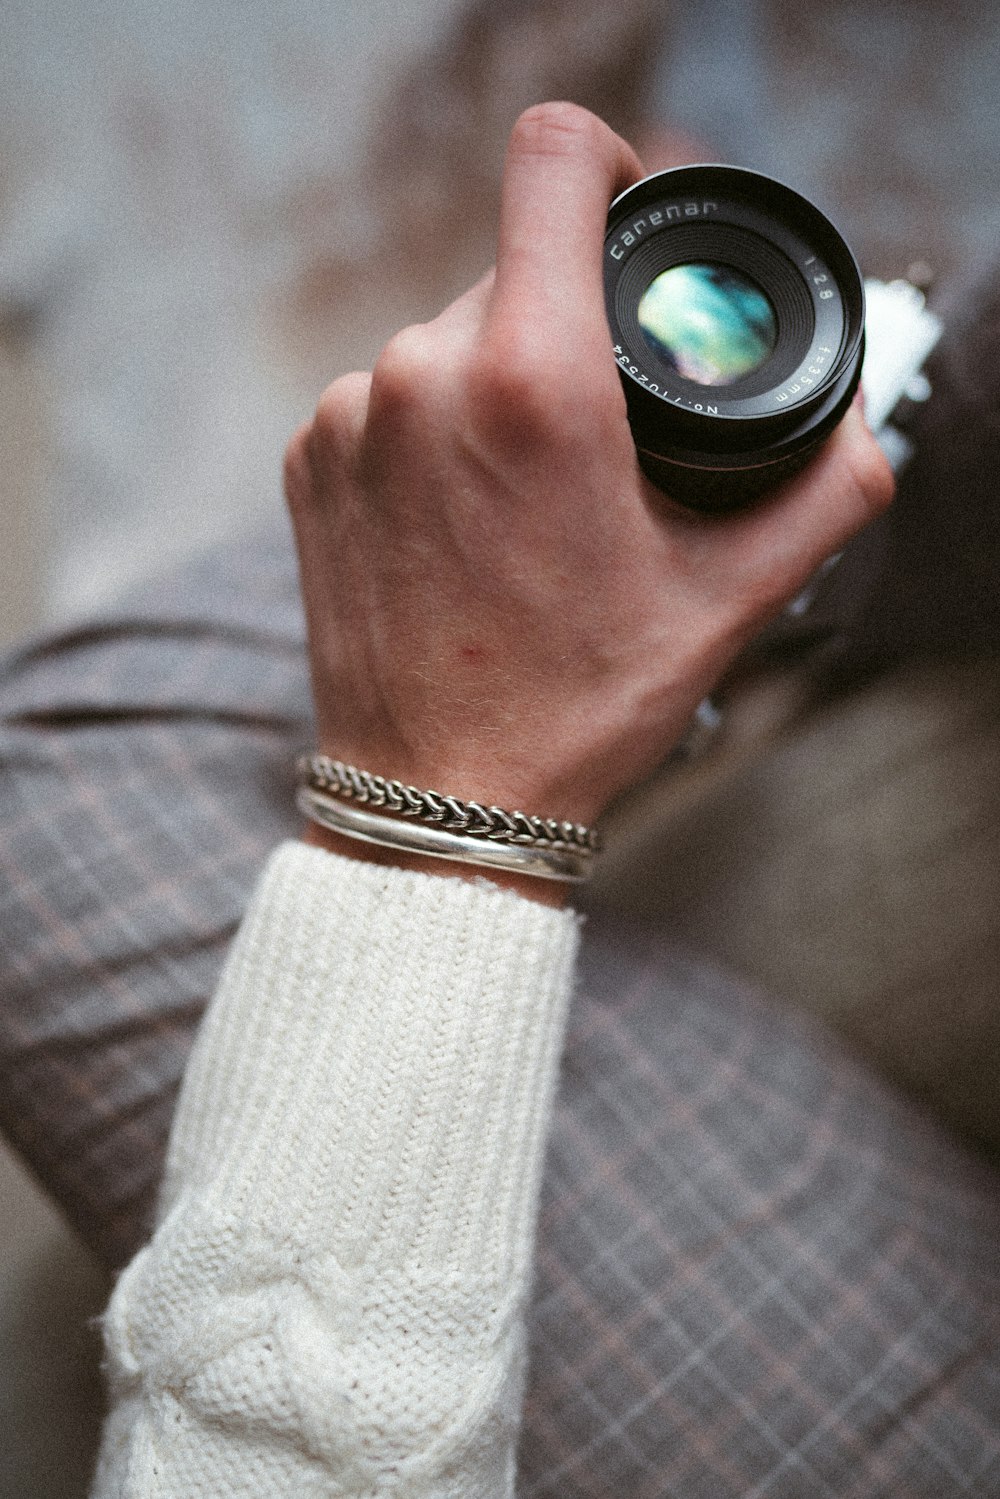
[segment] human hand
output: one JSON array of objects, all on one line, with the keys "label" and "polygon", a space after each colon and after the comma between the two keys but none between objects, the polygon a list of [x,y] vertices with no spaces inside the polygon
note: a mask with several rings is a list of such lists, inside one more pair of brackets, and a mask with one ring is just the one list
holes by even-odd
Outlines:
[{"label": "human hand", "polygon": [[591,822],[616,794],[650,771],[682,733],[694,709],[744,643],[803,586],[819,564],[888,503],[892,487],[888,468],[856,407],[808,468],[764,503],[723,519],[696,515],[664,499],[639,470],[610,343],[603,301],[602,250],[607,204],[644,173],[633,151],[596,118],[574,105],[553,103],[528,110],[513,131],[506,160],[496,269],[431,323],[407,329],[390,341],[372,372],[337,379],[288,447],[286,487],[299,551],[320,749],[337,758],[419,786],[560,819]]}]

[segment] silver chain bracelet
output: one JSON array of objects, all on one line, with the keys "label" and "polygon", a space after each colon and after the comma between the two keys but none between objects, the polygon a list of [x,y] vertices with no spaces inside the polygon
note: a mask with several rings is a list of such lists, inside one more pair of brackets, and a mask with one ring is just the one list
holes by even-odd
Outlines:
[{"label": "silver chain bracelet", "polygon": [[298,769],[302,781],[313,789],[377,808],[382,808],[438,826],[445,830],[505,843],[535,843],[549,846],[574,848],[596,853],[601,846],[598,832],[581,824],[542,818],[517,811],[509,812],[495,805],[488,807],[430,790],[424,790],[376,775],[322,755],[311,755],[300,758]]},{"label": "silver chain bracelet", "polygon": [[[577,881],[588,878],[601,843],[597,831],[581,824],[542,818],[424,790],[379,776],[322,755],[309,755],[299,760],[300,787],[297,800],[301,810],[321,825],[361,840],[421,853],[552,878]],[[382,814],[387,811],[410,821],[404,822]]]}]

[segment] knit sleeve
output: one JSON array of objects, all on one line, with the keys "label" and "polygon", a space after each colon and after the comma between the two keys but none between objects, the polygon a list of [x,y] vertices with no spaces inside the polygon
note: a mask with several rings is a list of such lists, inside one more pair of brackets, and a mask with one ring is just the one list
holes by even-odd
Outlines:
[{"label": "knit sleeve", "polygon": [[409,1499],[485,1499],[512,1494],[524,1361],[524,1316],[542,1158],[563,1033],[576,937],[576,918],[488,885],[368,865],[291,842],[277,851],[263,876],[191,1055],[175,1119],[157,1233],[122,1274],[104,1322],[112,1402],[95,1481],[94,1497],[405,1495]]}]

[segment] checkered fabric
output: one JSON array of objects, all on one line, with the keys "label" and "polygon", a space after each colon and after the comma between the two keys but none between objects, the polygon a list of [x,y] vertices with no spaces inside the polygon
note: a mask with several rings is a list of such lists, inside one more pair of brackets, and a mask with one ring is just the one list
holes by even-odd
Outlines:
[{"label": "checkered fabric", "polygon": [[544,1188],[533,1321],[533,1364],[521,1463],[524,1498],[737,1499],[919,1499],[1000,1494],[1000,1345],[996,1320],[1000,1282],[1000,1210],[996,1178],[813,1029],[766,1005],[729,978],[651,938],[591,926],[586,938]]},{"label": "checkered fabric", "polygon": [[[1000,1495],[1000,1354],[996,1318],[1000,1223],[995,1176],[817,1034],[659,939],[589,923],[545,1182],[532,1328],[533,1359],[521,1458],[523,1498],[629,1495],[631,1499],[857,1499]],[[224,552],[96,624],[38,642],[10,658],[0,676],[0,1107],[4,1129],[100,1255],[120,1264],[145,1234],[175,1094],[194,1027],[267,850],[294,829],[291,758],[310,738],[308,694],[291,549],[284,535]]]},{"label": "checkered fabric", "polygon": [[203,562],[94,625],[46,638],[9,658],[0,678],[0,1125],[103,1260],[122,1264],[146,1236],[176,1091],[195,1026],[268,849],[297,829],[291,753],[312,740],[302,621],[289,543],[283,535]]}]

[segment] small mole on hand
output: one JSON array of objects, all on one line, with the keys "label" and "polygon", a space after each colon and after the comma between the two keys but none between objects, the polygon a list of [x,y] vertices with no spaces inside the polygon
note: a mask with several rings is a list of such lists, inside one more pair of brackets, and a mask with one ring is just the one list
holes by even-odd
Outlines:
[{"label": "small mole on hand", "polygon": [[460,653],[464,660],[469,662],[478,664],[484,662],[486,655],[486,651],[484,645],[477,643],[471,643],[461,646]]}]

